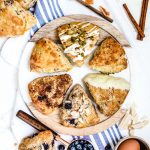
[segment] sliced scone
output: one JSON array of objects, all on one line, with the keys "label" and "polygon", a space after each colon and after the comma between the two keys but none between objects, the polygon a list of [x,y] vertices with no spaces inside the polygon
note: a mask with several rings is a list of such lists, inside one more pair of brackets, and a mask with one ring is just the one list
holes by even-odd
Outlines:
[{"label": "sliced scone", "polygon": [[48,131],[44,131],[37,134],[32,135],[34,136],[28,137],[23,139],[19,145],[18,150],[53,150],[54,139],[53,135],[51,131],[47,130]]},{"label": "sliced scone", "polygon": [[60,106],[61,105],[65,95],[67,91],[72,84],[72,80],[71,76],[67,74],[62,74],[64,75],[47,76],[38,78],[29,83],[28,87],[29,91],[29,94],[31,98],[32,102],[36,109],[38,109],[41,113],[46,114],[48,114],[52,112],[55,108]]},{"label": "sliced scone", "polygon": [[95,70],[100,71],[100,72],[109,74],[110,73],[116,73],[121,71],[127,68],[127,61],[124,49],[123,48],[114,38],[110,37],[107,37],[96,50],[92,59],[89,63],[90,68],[94,69]]},{"label": "sliced scone", "polygon": [[13,0],[0,0],[0,37],[6,36],[7,37],[17,36],[18,35],[22,35],[33,26],[36,24],[36,18],[28,11],[23,8],[22,7],[17,1]]},{"label": "sliced scone", "polygon": [[130,87],[129,83],[125,80],[121,78],[109,76],[108,75],[96,74],[88,74],[84,79],[84,81],[86,84],[90,92],[98,106],[99,106],[100,112],[108,116],[110,116],[116,112],[120,107],[121,105],[124,101],[129,91]]},{"label": "sliced scone", "polygon": [[78,66],[82,66],[84,62],[84,61],[91,53],[96,47],[96,44],[99,38],[100,34],[100,29],[98,26],[91,23],[85,22],[72,22],[68,24],[66,24],[61,26],[57,28],[58,34],[64,49],[64,53],[71,59],[74,64]]},{"label": "sliced scone", "polygon": [[61,122],[64,126],[71,127],[81,128],[91,126],[97,124],[100,120],[93,105],[91,100],[90,100],[88,96],[85,92],[83,88],[78,84],[76,84],[71,91],[68,97],[64,102],[63,107],[60,114]]},{"label": "sliced scone", "polygon": [[33,49],[30,60],[30,67],[31,71],[36,72],[44,72],[48,73],[59,72],[70,71],[68,70],[72,69],[72,66],[68,60],[63,54],[63,53],[60,48],[60,47],[55,44],[52,40],[45,38],[43,38],[38,41]]}]

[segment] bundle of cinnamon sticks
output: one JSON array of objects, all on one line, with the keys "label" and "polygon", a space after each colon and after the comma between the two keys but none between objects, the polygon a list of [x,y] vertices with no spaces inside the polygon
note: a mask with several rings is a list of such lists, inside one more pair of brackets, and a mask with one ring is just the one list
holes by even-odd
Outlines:
[{"label": "bundle of cinnamon sticks", "polygon": [[144,31],[145,29],[146,17],[149,1],[150,0],[143,0],[142,4],[141,13],[140,20],[139,24],[138,24],[132,15],[129,9],[126,4],[123,4],[123,6],[126,11],[128,15],[128,16],[133,24],[137,30],[138,31],[137,38],[137,39],[142,41],[145,36]]}]

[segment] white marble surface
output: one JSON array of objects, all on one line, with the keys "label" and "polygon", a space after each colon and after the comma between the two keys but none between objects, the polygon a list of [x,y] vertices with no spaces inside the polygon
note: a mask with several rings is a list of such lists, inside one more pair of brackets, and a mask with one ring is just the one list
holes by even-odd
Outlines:
[{"label": "white marble surface", "polygon": [[[130,52],[128,49],[127,54],[130,61],[132,76],[132,93],[130,98],[135,101],[140,116],[141,115],[145,115],[150,117],[150,108],[149,110],[150,102],[150,78],[149,80],[150,74],[150,66],[149,68],[150,60],[150,52],[149,48],[150,46],[150,42],[149,27],[147,22],[146,29],[147,29],[146,36],[143,42],[137,41],[135,37],[136,37],[136,33],[130,22],[126,16],[123,11],[122,7],[120,7],[122,10],[118,13],[114,4],[114,0],[105,0],[104,6],[109,6],[115,21],[115,25],[126,34],[126,36],[129,40],[133,46],[133,48]],[[15,97],[17,86],[17,66],[15,62],[13,65],[8,64],[4,59],[0,58],[0,68],[1,72],[0,81],[0,91],[1,96],[0,101],[0,150],[12,150],[17,148],[14,144],[16,142],[15,137],[11,134],[11,130],[10,125],[12,116],[13,108]],[[73,0],[64,0],[59,2],[61,2],[61,6],[65,14],[80,13],[94,15],[96,15]],[[134,13],[135,17],[138,19],[141,0],[136,0],[136,4],[134,1],[127,0],[128,5]],[[150,143],[150,124],[148,126],[142,129],[136,131],[136,135],[141,137]],[[20,51],[20,49],[15,49],[9,45],[7,49],[9,53],[11,50],[15,52]],[[17,129],[20,132],[24,132],[28,133],[26,127]],[[97,3],[96,8],[99,4],[100,0],[94,0],[98,2]],[[19,56],[15,57],[17,59],[19,59]],[[150,13],[148,13],[149,17],[150,19]],[[121,0],[115,0],[119,2]]]}]

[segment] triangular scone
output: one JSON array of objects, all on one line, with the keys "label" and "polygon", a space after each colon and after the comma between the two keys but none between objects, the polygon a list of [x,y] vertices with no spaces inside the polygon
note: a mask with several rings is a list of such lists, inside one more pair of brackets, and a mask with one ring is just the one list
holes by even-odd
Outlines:
[{"label": "triangular scone", "polygon": [[72,66],[68,60],[63,54],[63,53],[60,49],[54,42],[49,39],[45,38],[43,38],[38,41],[33,49],[30,60],[30,67],[31,71],[38,72],[44,72],[48,73],[59,72],[68,71],[73,68],[72,67]]},{"label": "triangular scone", "polygon": [[100,112],[108,116],[110,116],[116,112],[120,107],[121,105],[124,101],[129,91],[130,86],[128,82],[125,80],[121,78],[109,76],[108,75],[96,74],[88,74],[84,79],[84,81],[86,84],[89,90],[95,101],[99,107],[100,108]]},{"label": "triangular scone", "polygon": [[62,74],[64,75],[47,76],[38,78],[29,83],[28,88],[29,90],[29,94],[31,98],[32,102],[36,109],[37,109],[44,114],[48,114],[52,112],[55,108],[60,106],[61,105],[65,95],[67,91],[72,84],[72,80],[71,76],[67,74]]},{"label": "triangular scone", "polygon": [[91,100],[90,100],[88,96],[85,92],[83,88],[78,84],[76,84],[71,91],[68,97],[64,102],[63,107],[60,114],[61,122],[64,126],[71,127],[81,128],[91,126],[97,124],[100,120],[93,105]]},{"label": "triangular scone", "polygon": [[25,32],[26,31],[36,24],[36,18],[28,11],[21,7],[21,5],[17,2],[13,0],[0,0],[0,36],[5,36],[10,37],[19,35],[23,35]]},{"label": "triangular scone", "polygon": [[58,30],[58,34],[64,49],[64,53],[71,59],[74,64],[78,66],[82,66],[84,62],[84,61],[91,53],[96,47],[96,44],[99,39],[100,33],[100,28],[96,25],[86,22],[71,22],[71,23],[60,26],[57,30]]},{"label": "triangular scone", "polygon": [[94,54],[94,56],[92,60],[89,63],[90,68],[94,69],[95,70],[99,71],[103,73],[116,73],[121,71],[127,68],[127,60],[125,54],[125,52],[123,48],[114,38],[110,37],[109,37],[105,39],[97,49]]}]

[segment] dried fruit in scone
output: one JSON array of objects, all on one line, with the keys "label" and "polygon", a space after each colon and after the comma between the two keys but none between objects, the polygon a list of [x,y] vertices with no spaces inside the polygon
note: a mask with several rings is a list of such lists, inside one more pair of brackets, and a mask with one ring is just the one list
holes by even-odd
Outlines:
[{"label": "dried fruit in scone", "polygon": [[40,112],[44,114],[48,114],[52,112],[55,108],[60,106],[61,105],[65,95],[67,91],[72,84],[72,80],[71,76],[67,74],[62,74],[64,75],[47,76],[38,78],[30,82],[28,86],[29,92],[29,94],[31,98],[33,104],[36,109],[40,111]]},{"label": "dried fruit in scone", "polygon": [[25,9],[28,9],[32,7],[33,5],[34,7],[34,4],[38,1],[36,0],[15,0],[19,2],[21,6]]},{"label": "dried fruit in scone", "polygon": [[76,84],[71,91],[68,97],[64,102],[63,107],[61,110],[60,114],[61,122],[64,126],[71,127],[81,128],[91,126],[96,124],[99,123],[100,120],[93,105],[91,100],[90,100],[88,96],[85,92],[81,85],[77,84]]},{"label": "dried fruit in scone", "polygon": [[95,70],[99,71],[103,73],[116,73],[121,71],[127,68],[127,61],[124,49],[123,48],[114,38],[110,37],[106,38],[96,50],[92,59],[89,63],[90,68],[94,69]]},{"label": "dried fruit in scone", "polygon": [[74,64],[78,66],[82,66],[84,63],[84,61],[91,53],[96,47],[96,44],[99,39],[100,33],[100,29],[98,26],[91,23],[85,22],[72,22],[68,24],[66,24],[61,26],[57,28],[58,34],[64,49],[64,53],[71,59]]},{"label": "dried fruit in scone", "polygon": [[44,72],[48,73],[57,72],[70,71],[68,70],[72,69],[72,66],[68,60],[64,55],[59,46],[58,46],[51,40],[47,38],[43,38],[38,41],[37,41],[35,46],[32,51],[32,53],[30,59],[30,67],[31,71],[36,72]]},{"label": "dried fruit in scone", "polygon": [[19,146],[18,150],[53,150],[53,147],[54,139],[53,135],[51,131],[47,130],[48,131],[44,131],[37,134],[32,135],[34,136],[28,137],[23,139],[19,145]]},{"label": "dried fruit in scone", "polygon": [[21,7],[21,6],[17,1],[9,0],[0,0],[0,37],[6,36],[7,37],[11,37],[19,35],[22,35],[33,26],[36,24],[36,18],[28,11]]},{"label": "dried fruit in scone", "polygon": [[88,74],[84,79],[84,81],[86,84],[97,105],[99,106],[100,112],[108,116],[110,116],[116,112],[118,110],[128,94],[130,87],[129,83],[124,79],[122,78],[114,77],[106,75],[98,74]]}]

